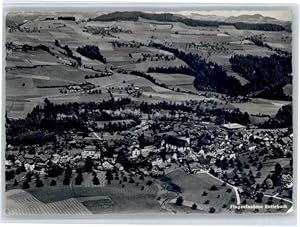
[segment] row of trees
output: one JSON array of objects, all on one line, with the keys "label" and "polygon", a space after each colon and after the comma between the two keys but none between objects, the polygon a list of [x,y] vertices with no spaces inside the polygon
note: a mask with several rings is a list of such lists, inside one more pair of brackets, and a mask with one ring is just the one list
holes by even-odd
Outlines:
[{"label": "row of trees", "polygon": [[180,67],[174,66],[171,66],[167,67],[149,67],[148,69],[148,73],[159,73],[176,74],[183,74],[195,76],[196,73],[189,67],[183,66],[178,66]]}]

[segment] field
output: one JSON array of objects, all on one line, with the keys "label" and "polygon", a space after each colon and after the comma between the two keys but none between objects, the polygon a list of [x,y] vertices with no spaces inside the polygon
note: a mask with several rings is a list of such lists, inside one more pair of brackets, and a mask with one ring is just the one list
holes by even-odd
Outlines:
[{"label": "field", "polygon": [[22,190],[11,190],[7,193],[6,204],[6,214],[11,215],[88,215],[93,214],[89,210],[76,199],[72,199],[74,198],[48,203],[44,203],[40,201],[33,196],[29,193]]},{"label": "field", "polygon": [[[199,173],[194,175],[190,174],[177,170],[166,175],[170,178],[172,183],[177,185],[182,188],[182,193],[179,194],[183,196],[184,201],[183,205],[191,207],[193,203],[197,204],[198,209],[208,212],[212,206],[218,212],[225,211],[224,208],[228,208],[232,204],[236,204],[236,199],[233,191],[227,192],[227,190],[231,188],[227,186],[222,186],[222,183],[205,173]],[[216,186],[217,190],[211,190],[212,185]],[[171,202],[175,203],[175,198]]]},{"label": "field", "polygon": [[[35,46],[41,44],[48,46],[53,54],[43,50],[11,51],[7,53],[7,68],[6,81],[7,101],[6,105],[8,116],[13,118],[24,117],[31,111],[34,106],[39,104],[46,98],[58,92],[57,86],[66,86],[75,84],[90,83],[103,88],[114,87],[121,88],[131,84],[141,87],[143,94],[138,100],[148,100],[150,95],[154,100],[170,100],[170,97],[177,97],[180,102],[191,99],[200,100],[196,96],[192,97],[181,92],[189,92],[198,93],[193,84],[193,77],[180,74],[162,74],[154,73],[150,74],[159,82],[165,84],[179,92],[175,93],[159,87],[153,84],[145,79],[117,72],[119,69],[126,70],[137,70],[147,72],[149,67],[165,67],[186,65],[178,57],[173,60],[155,60],[155,56],[161,55],[166,56],[173,56],[173,54],[153,48],[141,45],[138,43],[146,44],[152,40],[167,43],[184,50],[197,53],[209,60],[217,63],[224,67],[229,75],[236,77],[244,85],[248,81],[232,71],[228,58],[233,54],[249,54],[263,56],[268,56],[275,53],[267,48],[257,46],[245,40],[245,36],[261,35],[264,41],[274,47],[287,51],[291,49],[291,40],[290,33],[284,32],[279,35],[275,32],[251,30],[238,30],[234,26],[204,27],[191,27],[178,22],[160,22],[141,18],[137,21],[116,21],[98,22],[45,20],[45,13],[37,15],[27,15],[29,21],[20,27],[32,32],[25,32],[16,31],[7,34],[7,42],[12,42],[21,45],[26,44]],[[238,108],[251,114],[259,114],[274,115],[282,103],[263,103],[253,100],[248,103],[233,104]],[[98,45],[103,55],[107,60],[106,65],[96,60],[90,59],[77,53],[76,49],[84,44]],[[120,27],[130,33],[120,31],[111,36],[95,35],[83,31],[84,26],[101,27]],[[81,56],[83,66],[74,68],[71,64],[74,60],[67,56],[62,48],[54,45],[55,40],[59,40],[61,46],[68,45],[75,56]],[[98,73],[94,70],[102,70],[113,67],[114,76],[91,79],[85,79],[85,75]],[[118,47],[111,44],[116,41],[126,43],[131,45]],[[123,97],[127,95],[117,92],[115,97]],[[17,15],[12,15],[12,20],[21,20]],[[86,18],[87,14],[78,14],[78,18]],[[74,102],[82,100],[73,95]],[[286,87],[284,92],[289,93],[290,88]],[[150,55],[143,60],[143,54]],[[34,99],[25,97],[34,95]],[[15,68],[18,67],[32,67],[36,68]],[[188,46],[192,42],[196,46]],[[68,95],[68,100],[73,99]],[[52,14],[58,16],[57,12]],[[34,22],[30,19],[34,17]]]},{"label": "field", "polygon": [[[112,180],[111,184],[107,184],[105,178],[100,172],[98,174],[101,184],[96,186],[91,183],[91,174],[84,174],[84,182],[80,185],[75,185],[73,180],[71,185],[63,185],[61,177],[54,179],[59,183],[55,186],[49,186],[50,182],[54,178],[43,179],[44,187],[36,188],[34,182],[30,183],[30,188],[25,190],[16,189],[12,189],[7,192],[7,213],[11,215],[25,215],[62,214],[102,214],[115,212],[122,213],[122,212],[139,213],[146,211],[152,213],[163,212],[164,210],[156,199],[158,191],[158,187],[156,184],[146,185],[148,178],[141,180],[137,177],[131,177],[135,182],[134,184],[124,180],[121,185],[118,180]],[[33,208],[36,206],[40,208]]]}]

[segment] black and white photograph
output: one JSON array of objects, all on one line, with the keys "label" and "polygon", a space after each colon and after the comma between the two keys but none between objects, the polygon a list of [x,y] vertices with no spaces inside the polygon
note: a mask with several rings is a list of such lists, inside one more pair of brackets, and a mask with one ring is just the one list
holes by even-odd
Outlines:
[{"label": "black and white photograph", "polygon": [[221,214],[287,214],[293,212],[293,75],[292,59],[293,21],[293,11],[284,7],[272,9],[212,9],[170,7],[160,8],[100,8],[95,7],[69,10],[46,8],[8,11],[4,17],[4,87],[5,155],[3,173],[5,180],[4,210],[6,216],[91,216],[107,214],[163,214],[184,215]]}]

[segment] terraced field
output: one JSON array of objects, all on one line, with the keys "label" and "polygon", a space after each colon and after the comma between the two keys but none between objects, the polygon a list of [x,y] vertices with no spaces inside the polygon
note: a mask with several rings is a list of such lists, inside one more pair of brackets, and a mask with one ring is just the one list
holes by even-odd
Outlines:
[{"label": "terraced field", "polygon": [[90,215],[91,213],[85,206],[76,199],[72,198],[60,201],[49,203],[44,203],[40,201],[33,196],[29,193],[22,190],[11,190],[7,192],[6,207],[6,214],[11,215]]}]

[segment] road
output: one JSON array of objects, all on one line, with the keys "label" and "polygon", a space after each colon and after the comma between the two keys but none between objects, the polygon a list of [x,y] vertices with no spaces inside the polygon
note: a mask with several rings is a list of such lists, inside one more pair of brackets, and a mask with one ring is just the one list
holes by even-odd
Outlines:
[{"label": "road", "polygon": [[293,211],[293,202],[289,200],[278,196],[280,194],[278,193],[274,194],[276,195],[272,195],[264,194],[265,197],[270,197],[275,198],[281,200],[282,200],[291,204],[292,204],[292,205],[289,209],[288,211],[287,209],[287,213],[291,213]]},{"label": "road", "polygon": [[240,205],[241,203],[241,201],[238,187],[232,185],[218,178],[211,174],[207,171],[208,172],[204,172],[207,174],[217,180],[221,182],[222,183],[226,183],[226,185],[227,185],[233,189],[235,193],[236,197],[236,201],[237,205]]}]

